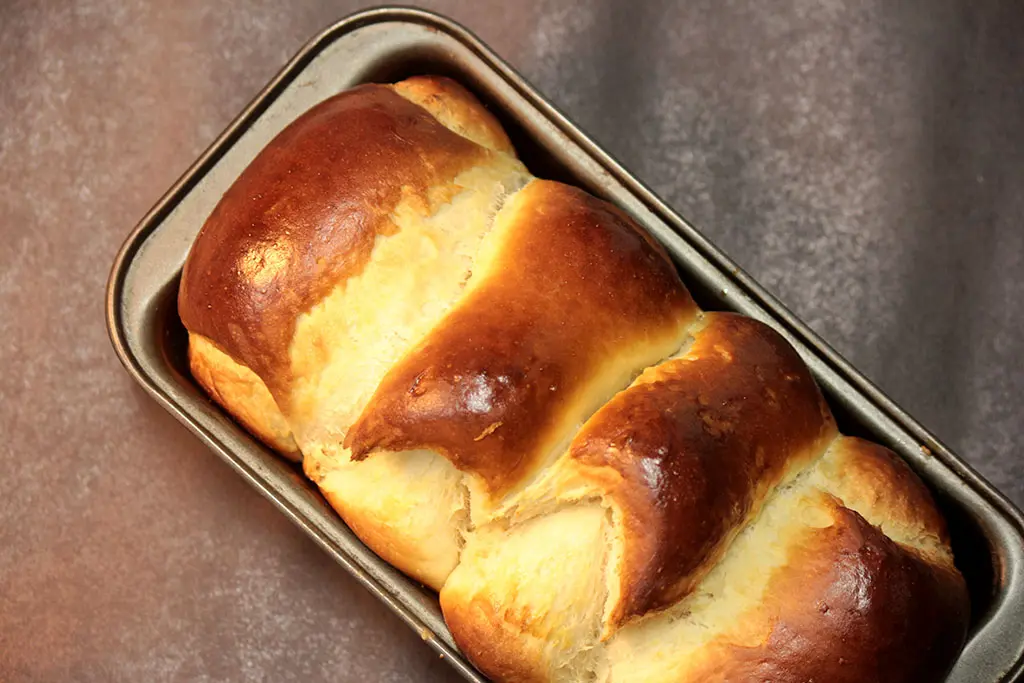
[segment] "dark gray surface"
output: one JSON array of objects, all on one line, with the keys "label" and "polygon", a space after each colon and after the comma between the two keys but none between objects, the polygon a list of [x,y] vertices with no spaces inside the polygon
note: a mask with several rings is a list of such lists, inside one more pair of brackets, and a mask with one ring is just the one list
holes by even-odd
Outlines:
[{"label": "dark gray surface", "polygon": [[[0,378],[0,525],[0,680],[456,680],[445,666],[305,538],[130,383],[109,350],[102,321],[102,287],[113,255],[129,228],[307,37],[356,5],[259,3],[233,9],[180,2],[178,8],[106,0],[79,4],[8,3],[0,7]],[[578,8],[559,3],[430,5],[466,23],[881,386],[1016,500],[1024,503],[1023,465],[1013,445],[1024,431],[1024,374],[1015,362],[1024,346],[1024,200],[1013,192],[1024,168],[1024,55],[1017,39],[1024,27],[1024,6],[1013,2],[905,3],[861,2],[702,2],[617,9],[610,3]]]}]

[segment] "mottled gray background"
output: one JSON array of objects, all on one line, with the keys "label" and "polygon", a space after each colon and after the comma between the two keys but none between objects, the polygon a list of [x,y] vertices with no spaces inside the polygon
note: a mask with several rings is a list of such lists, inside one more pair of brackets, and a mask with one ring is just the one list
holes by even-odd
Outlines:
[{"label": "mottled gray background", "polygon": [[[0,673],[2,681],[454,681],[446,666],[296,529],[135,387],[113,358],[103,325],[103,291],[109,265],[128,230],[256,92],[315,31],[354,8],[357,3],[260,1],[245,4],[103,0],[77,2],[0,1]],[[432,5],[466,23],[630,168],[688,217],[860,368],[1020,504],[1024,502],[1024,468],[1017,443],[1024,434],[1024,192],[1024,4],[1018,1],[756,0],[583,4],[507,1]]]}]

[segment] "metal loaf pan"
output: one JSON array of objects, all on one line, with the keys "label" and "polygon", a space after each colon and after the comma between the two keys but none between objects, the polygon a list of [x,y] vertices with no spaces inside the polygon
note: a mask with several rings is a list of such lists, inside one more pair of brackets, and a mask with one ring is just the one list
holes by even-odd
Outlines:
[{"label": "metal loaf pan", "polygon": [[317,35],[298,53],[142,220],[119,252],[108,283],[106,316],[113,346],[128,371],[153,397],[268,498],[415,630],[468,680],[484,680],[457,651],[441,617],[436,596],[380,560],[350,532],[298,470],[261,446],[205,397],[188,376],[185,333],[175,311],[180,268],[198,230],[224,191],[265,144],[299,114],[328,96],[363,82],[397,80],[413,74],[448,74],[472,89],[499,116],[523,159],[535,174],[575,184],[622,207],[664,244],[699,303],[707,309],[732,310],[761,319],[780,331],[801,353],[823,388],[845,433],[867,436],[888,446],[905,458],[933,490],[950,524],[957,561],[969,584],[973,611],[969,640],[948,680],[960,683],[987,683],[1016,680],[1024,668],[1024,517],[1002,495],[893,403],[699,233],[543,99],[520,76],[465,29],[444,18],[419,10],[383,8],[355,14]]}]

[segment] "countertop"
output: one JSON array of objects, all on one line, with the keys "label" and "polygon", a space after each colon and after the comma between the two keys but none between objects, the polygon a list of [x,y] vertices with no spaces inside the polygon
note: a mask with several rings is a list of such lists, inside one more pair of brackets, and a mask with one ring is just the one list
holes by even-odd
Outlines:
[{"label": "countertop", "polygon": [[[133,225],[276,71],[316,31],[359,6],[348,2],[171,3],[112,0],[41,2],[15,0],[0,7],[0,681],[455,681],[447,666],[279,513],[134,385],[110,351],[103,318],[104,286],[115,252]],[[1020,505],[1024,499],[1024,191],[1024,4],[1013,0],[831,1],[812,0],[619,3],[441,2],[430,5],[467,25],[902,405]]]}]

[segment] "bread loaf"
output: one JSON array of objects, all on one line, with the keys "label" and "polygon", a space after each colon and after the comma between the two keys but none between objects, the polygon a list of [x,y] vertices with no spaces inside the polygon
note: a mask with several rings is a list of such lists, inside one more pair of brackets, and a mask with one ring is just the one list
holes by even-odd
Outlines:
[{"label": "bread loaf", "polygon": [[465,90],[450,80],[420,76],[394,85],[364,85],[320,103],[289,126],[252,161],[203,225],[183,269],[179,298],[193,376],[208,394],[269,447],[296,459],[353,531],[381,557],[439,592],[443,612],[458,645],[480,670],[497,681],[703,682],[732,681],[916,682],[941,680],[963,642],[969,611],[964,581],[955,568],[944,522],[924,485],[897,456],[879,446],[839,434],[827,404],[800,356],[772,329],[747,317],[698,309],[663,250],[623,212],[573,187],[534,178],[520,162],[499,123]]}]

